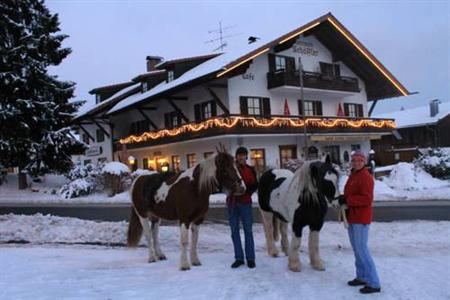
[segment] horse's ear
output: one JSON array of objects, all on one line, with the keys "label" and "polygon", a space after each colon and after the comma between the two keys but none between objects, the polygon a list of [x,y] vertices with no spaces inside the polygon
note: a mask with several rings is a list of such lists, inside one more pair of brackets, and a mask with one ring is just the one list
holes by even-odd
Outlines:
[{"label": "horse's ear", "polygon": [[331,159],[329,154],[326,154],[325,159],[325,163],[331,165],[332,163],[331,164]]}]

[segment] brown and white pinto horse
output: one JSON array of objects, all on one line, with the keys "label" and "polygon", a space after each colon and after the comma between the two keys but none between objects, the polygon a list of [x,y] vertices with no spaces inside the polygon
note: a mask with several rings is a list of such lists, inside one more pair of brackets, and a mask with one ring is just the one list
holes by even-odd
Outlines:
[{"label": "brown and white pinto horse", "polygon": [[[138,177],[134,182],[131,191],[132,205],[131,217],[128,230],[128,246],[137,246],[143,231],[148,243],[149,262],[166,259],[160,247],[158,234],[160,219],[171,220],[179,220],[180,226],[181,259],[180,270],[190,270],[190,264],[187,258],[189,227],[191,228],[191,237],[190,260],[192,265],[197,266],[201,264],[197,254],[197,246],[199,231],[199,226],[202,222],[209,206],[209,197],[220,185],[226,193],[235,195],[242,194],[245,190],[245,186],[236,168],[233,157],[222,148],[218,153],[189,169],[171,177],[166,174],[157,173]],[[148,224],[151,219],[151,226]]]}]

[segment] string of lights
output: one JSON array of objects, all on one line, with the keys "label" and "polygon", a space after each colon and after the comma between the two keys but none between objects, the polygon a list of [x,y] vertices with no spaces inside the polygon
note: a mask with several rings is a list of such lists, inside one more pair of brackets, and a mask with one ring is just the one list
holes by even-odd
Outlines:
[{"label": "string of lights", "polygon": [[199,123],[189,123],[176,128],[145,132],[139,135],[131,135],[118,141],[122,144],[127,144],[144,142],[150,140],[155,140],[166,137],[174,137],[184,133],[197,132],[211,128],[224,128],[229,129],[238,126],[256,128],[282,127],[289,128],[302,128],[305,124],[308,126],[327,128],[341,127],[360,128],[362,127],[394,129],[396,126],[394,120],[370,119],[365,119],[353,120],[341,118],[332,119],[314,118],[308,118],[304,121],[298,118],[280,117],[267,118],[261,119],[253,117],[233,116],[228,117],[220,117],[209,119]]}]

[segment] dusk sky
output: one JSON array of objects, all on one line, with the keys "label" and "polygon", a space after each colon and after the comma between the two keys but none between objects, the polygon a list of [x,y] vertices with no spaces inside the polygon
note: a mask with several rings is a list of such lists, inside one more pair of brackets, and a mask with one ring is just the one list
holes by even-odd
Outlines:
[{"label": "dusk sky", "polygon": [[227,33],[240,35],[227,39],[229,50],[238,47],[249,35],[274,38],[328,12],[334,14],[411,92],[418,91],[419,95],[391,99],[379,102],[374,113],[426,104],[432,99],[450,100],[450,1],[241,1],[47,1],[50,11],[59,14],[62,33],[70,35],[64,45],[72,48],[73,52],[61,65],[51,70],[62,79],[77,82],[76,99],[94,102],[94,97],[87,92],[99,86],[127,81],[145,71],[145,56],[158,55],[167,59],[211,53],[218,44],[206,44],[205,41],[216,38],[207,31],[217,28],[220,20],[226,26],[235,25]]}]

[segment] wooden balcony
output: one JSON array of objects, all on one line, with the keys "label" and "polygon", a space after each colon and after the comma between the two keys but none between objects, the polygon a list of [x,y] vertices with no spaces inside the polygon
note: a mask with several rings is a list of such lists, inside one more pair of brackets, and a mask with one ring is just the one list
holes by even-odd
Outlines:
[{"label": "wooden balcony", "polygon": [[[164,129],[156,131],[149,131],[139,135],[131,135],[115,141],[115,151],[120,148],[118,143],[125,143],[129,149],[144,147],[153,146],[201,138],[232,134],[303,134],[304,122],[300,116],[278,116],[274,115],[269,118],[235,115],[229,116],[219,116],[197,123],[190,123],[171,129]],[[307,117],[306,124],[308,134],[322,134],[335,135],[356,133],[357,134],[388,134],[396,127],[393,119],[354,118],[331,117],[321,116],[313,117]]]},{"label": "wooden balcony", "polygon": [[[303,82],[304,88],[341,91],[348,92],[352,92],[356,93],[360,91],[357,78],[342,76],[327,76],[321,73],[309,72],[303,72]],[[267,77],[268,89],[278,88],[283,86],[300,87],[299,71],[286,72],[288,71],[279,71],[277,72],[271,72],[267,73]]]}]

